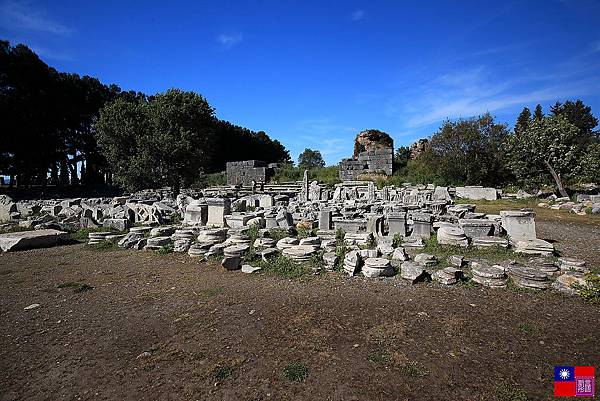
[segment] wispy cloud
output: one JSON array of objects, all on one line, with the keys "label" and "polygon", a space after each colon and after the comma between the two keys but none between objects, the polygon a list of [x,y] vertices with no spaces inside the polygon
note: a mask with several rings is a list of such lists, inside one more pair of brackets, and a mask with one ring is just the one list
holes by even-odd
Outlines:
[{"label": "wispy cloud", "polygon": [[236,45],[242,42],[243,38],[242,34],[238,33],[221,33],[217,38],[218,43],[222,46],[222,48],[226,50],[231,48]]},{"label": "wispy cloud", "polygon": [[34,31],[53,34],[63,35],[71,33],[72,29],[48,16],[43,9],[37,8],[29,2],[10,0],[0,1],[0,27],[10,30],[17,31]]},{"label": "wispy cloud", "polygon": [[[409,130],[436,124],[446,119],[466,118],[488,112],[498,112],[520,107],[529,104],[600,93],[600,69],[593,65],[587,65],[578,70],[573,68],[567,69],[557,67],[557,71],[550,71],[545,74],[530,75],[526,74],[514,75],[507,79],[501,79],[484,66],[475,67],[470,69],[452,71],[426,81],[408,91],[390,97],[385,105],[386,115],[400,118],[404,128]],[[587,71],[582,75],[581,70]]]},{"label": "wispy cloud", "polygon": [[357,9],[352,12],[350,17],[352,21],[359,21],[364,19],[366,15],[366,14],[365,10],[361,9]]}]

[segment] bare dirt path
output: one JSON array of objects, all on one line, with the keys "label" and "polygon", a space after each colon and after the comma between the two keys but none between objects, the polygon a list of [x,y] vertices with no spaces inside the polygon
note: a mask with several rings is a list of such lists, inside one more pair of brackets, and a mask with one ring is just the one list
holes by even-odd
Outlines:
[{"label": "bare dirt path", "polygon": [[[78,245],[0,255],[0,400],[46,399],[193,400],[492,400],[552,399],[553,364],[597,364],[600,360],[600,308],[553,293],[534,293],[459,287],[447,289],[429,285],[409,286],[399,279],[344,278],[334,274],[289,281],[276,276],[225,272],[219,267],[191,259],[186,255],[166,255],[135,251],[98,252]],[[304,381],[291,381],[286,375],[285,368],[295,362],[309,370]],[[81,287],[64,285],[71,282],[93,286],[92,290],[77,292]],[[36,302],[42,306],[28,311],[23,308]]]}]

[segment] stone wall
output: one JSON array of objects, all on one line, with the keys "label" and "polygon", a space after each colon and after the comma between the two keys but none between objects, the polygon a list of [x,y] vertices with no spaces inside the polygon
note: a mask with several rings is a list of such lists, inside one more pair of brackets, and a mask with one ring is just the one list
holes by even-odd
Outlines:
[{"label": "stone wall", "polygon": [[242,185],[247,186],[252,185],[252,182],[263,183],[272,175],[273,169],[263,161],[255,160],[249,160],[245,161],[226,162],[227,181],[228,185]]},{"label": "stone wall", "polygon": [[392,175],[393,169],[393,148],[384,148],[380,149],[374,149],[361,152],[356,159],[343,159],[339,165],[339,176],[342,181],[356,180],[360,174],[379,174]]}]

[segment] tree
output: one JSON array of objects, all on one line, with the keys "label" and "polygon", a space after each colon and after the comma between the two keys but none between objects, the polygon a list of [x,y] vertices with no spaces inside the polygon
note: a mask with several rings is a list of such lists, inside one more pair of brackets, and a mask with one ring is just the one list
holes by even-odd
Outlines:
[{"label": "tree", "polygon": [[531,119],[531,114],[530,110],[526,107],[524,107],[522,111],[519,115],[516,122],[514,131],[517,135],[524,131],[528,128],[531,123],[532,117]]},{"label": "tree", "polygon": [[394,158],[394,168],[395,172],[402,175],[404,174],[411,156],[411,151],[410,147],[406,146],[400,146],[396,151]]},{"label": "tree", "polygon": [[584,155],[581,160],[581,173],[580,178],[585,181],[590,182],[600,183],[600,143],[593,143],[588,146]]},{"label": "tree", "polygon": [[543,107],[539,104],[537,104],[534,113],[534,120],[539,121],[540,121],[543,119],[544,115],[542,108]]},{"label": "tree", "polygon": [[586,146],[594,142],[597,142],[599,138],[599,133],[593,131],[598,124],[598,120],[593,115],[590,106],[585,106],[581,100],[574,101],[576,102],[567,101],[563,104],[556,102],[554,106],[551,106],[551,113],[554,115],[560,115],[566,118],[566,120],[577,127],[580,131],[578,141],[581,145]]},{"label": "tree", "polygon": [[432,135],[429,145],[416,159],[409,162],[409,177],[415,177],[417,181],[435,182],[440,184],[469,185],[487,185],[494,186],[503,184],[508,180],[509,172],[505,169],[504,150],[504,144],[509,135],[506,125],[495,123],[492,115],[487,113],[480,117],[455,121],[446,121],[438,131]]},{"label": "tree", "polygon": [[306,148],[299,156],[298,161],[298,165],[301,170],[306,169],[321,168],[325,166],[325,163],[320,152],[321,151]]},{"label": "tree", "polygon": [[568,196],[564,186],[565,179],[578,175],[580,169],[579,162],[582,156],[582,149],[576,141],[580,130],[561,115],[554,115],[538,120],[534,120],[529,128],[520,135],[511,136],[508,141],[509,155],[510,153],[509,163],[516,177],[522,182],[539,182],[540,176],[545,174],[551,176],[555,183],[561,196]]},{"label": "tree", "polygon": [[177,195],[182,185],[189,185],[209,166],[214,144],[214,110],[202,96],[192,92],[184,92],[174,88],[147,99],[127,100],[123,98],[115,100],[102,109],[96,127],[99,143],[112,168],[116,181],[131,191],[148,187],[155,188],[165,184],[170,186]]}]

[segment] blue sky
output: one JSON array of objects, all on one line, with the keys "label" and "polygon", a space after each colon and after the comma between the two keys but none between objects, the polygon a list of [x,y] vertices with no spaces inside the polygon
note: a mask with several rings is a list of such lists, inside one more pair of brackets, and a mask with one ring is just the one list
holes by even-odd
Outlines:
[{"label": "blue sky", "polygon": [[354,136],[363,129],[376,128],[390,133],[396,146],[407,145],[434,132],[445,118],[468,117],[490,111],[501,121],[512,125],[523,105],[533,109],[538,101],[546,109],[557,100],[581,98],[600,118],[600,2],[592,0],[502,1],[353,1],[335,2],[313,1],[97,1],[40,1],[0,0],[0,38],[29,45],[49,64],[59,70],[94,76],[103,81],[150,94],[173,87],[200,92],[216,109],[218,117],[255,130],[263,130],[289,148],[294,159],[306,147],[320,150],[329,165],[352,154]]}]

